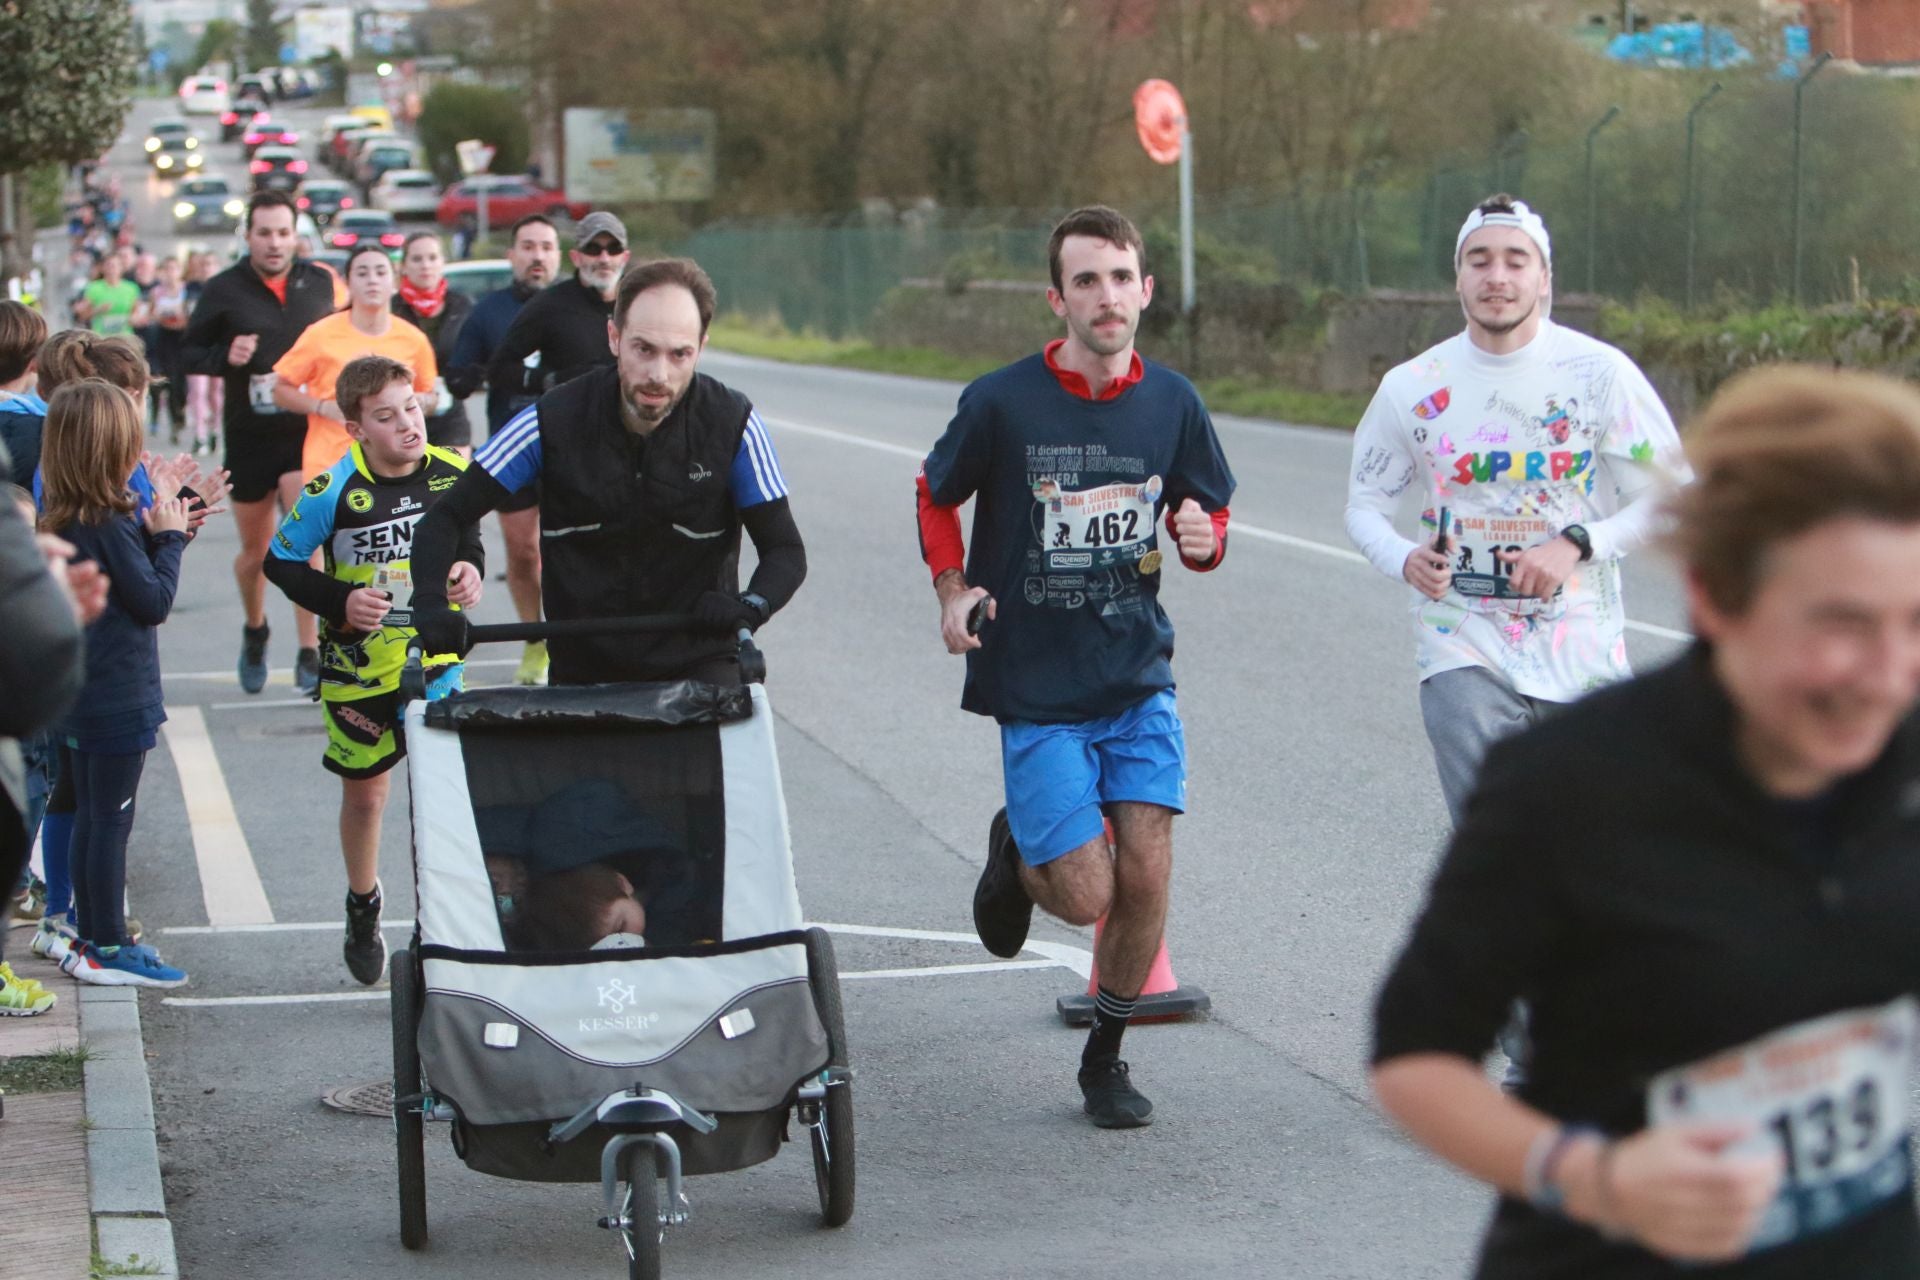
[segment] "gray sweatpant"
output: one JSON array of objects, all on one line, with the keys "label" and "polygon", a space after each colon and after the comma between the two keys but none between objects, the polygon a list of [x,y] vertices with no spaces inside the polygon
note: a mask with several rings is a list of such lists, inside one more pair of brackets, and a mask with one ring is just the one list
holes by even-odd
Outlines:
[{"label": "gray sweatpant", "polygon": [[1483,667],[1467,667],[1439,673],[1420,682],[1420,702],[1423,719],[1432,748],[1441,787],[1453,824],[1457,827],[1464,816],[1465,806],[1476,785],[1481,764],[1493,744],[1540,721],[1561,705],[1517,693],[1501,676]]}]

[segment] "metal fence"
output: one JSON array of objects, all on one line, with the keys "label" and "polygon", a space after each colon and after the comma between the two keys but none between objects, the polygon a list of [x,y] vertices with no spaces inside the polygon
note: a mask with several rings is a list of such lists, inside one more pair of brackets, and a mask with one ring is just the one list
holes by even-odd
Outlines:
[{"label": "metal fence", "polygon": [[[1535,204],[1554,234],[1556,288],[1562,295],[1590,291],[1626,300],[1652,294],[1682,305],[1728,300],[1757,304],[1799,300],[1810,306],[1850,298],[1860,289],[1883,296],[1920,287],[1920,82],[1827,74],[1802,83],[1771,81],[1731,86],[1724,94],[1702,79],[1688,109],[1653,121],[1624,112],[1597,117],[1586,135],[1546,147],[1517,132],[1481,154],[1444,157],[1416,172],[1375,167],[1327,189],[1205,198],[1197,202],[1199,305],[1207,305],[1210,281],[1346,292],[1449,287],[1454,234],[1467,209],[1490,191],[1506,190]],[[1043,277],[1045,240],[1056,212],[935,211],[891,222],[774,220],[712,224],[683,246],[712,272],[728,308],[830,335],[868,334],[886,293],[912,278]],[[1150,247],[1169,245],[1174,213],[1170,178],[1164,202],[1136,202],[1127,209],[1148,231]],[[1164,297],[1178,297],[1174,255],[1162,251],[1150,263]]]}]

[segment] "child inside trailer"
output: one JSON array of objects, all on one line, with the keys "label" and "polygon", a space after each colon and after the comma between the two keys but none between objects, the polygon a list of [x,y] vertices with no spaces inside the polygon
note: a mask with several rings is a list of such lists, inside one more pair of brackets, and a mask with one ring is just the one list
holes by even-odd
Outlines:
[{"label": "child inside trailer", "polygon": [[477,807],[474,816],[506,949],[517,952],[569,952],[596,949],[673,946],[714,941],[720,934],[720,861],[714,836],[720,825],[717,797],[676,793],[636,795],[634,789],[605,777],[571,781],[535,803],[494,804]]}]

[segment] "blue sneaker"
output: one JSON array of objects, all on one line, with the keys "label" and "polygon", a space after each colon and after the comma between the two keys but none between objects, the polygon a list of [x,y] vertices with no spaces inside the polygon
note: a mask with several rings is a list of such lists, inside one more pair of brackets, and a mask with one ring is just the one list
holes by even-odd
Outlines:
[{"label": "blue sneaker", "polygon": [[98,947],[88,941],[74,944],[62,966],[63,971],[80,981],[94,985],[175,988],[188,982],[187,972],[165,964],[151,947],[137,944],[128,944],[116,947]]},{"label": "blue sneaker", "polygon": [[270,630],[268,626],[264,625],[257,628],[243,625],[243,645],[238,664],[238,678],[243,691],[252,694],[258,693],[264,688],[268,675],[265,653]]}]

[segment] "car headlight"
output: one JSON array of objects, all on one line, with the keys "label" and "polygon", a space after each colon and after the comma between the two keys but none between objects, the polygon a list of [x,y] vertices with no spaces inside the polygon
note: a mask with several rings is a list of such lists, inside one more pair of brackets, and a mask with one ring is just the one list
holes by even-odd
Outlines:
[{"label": "car headlight", "polygon": [[226,214],[237,217],[243,214],[245,210],[245,205],[241,200],[233,199],[225,203],[223,209]]},{"label": "car headlight", "polygon": [[190,150],[197,149],[199,142],[196,137],[189,136],[185,140],[185,147]]},{"label": "car headlight", "polygon": [[158,155],[155,161],[156,167],[164,170],[172,167],[173,163],[173,158],[169,155]]},{"label": "car headlight", "polygon": [[156,137],[150,137],[145,140],[144,146],[146,151],[150,153],[158,151],[161,145],[160,140]]},{"label": "car headlight", "polygon": [[195,212],[195,207],[191,202],[182,201],[175,204],[173,211],[175,217],[183,219],[192,217]]},{"label": "car headlight", "polygon": [[202,163],[202,156],[197,153],[187,155],[186,160],[189,167],[200,167]]}]

